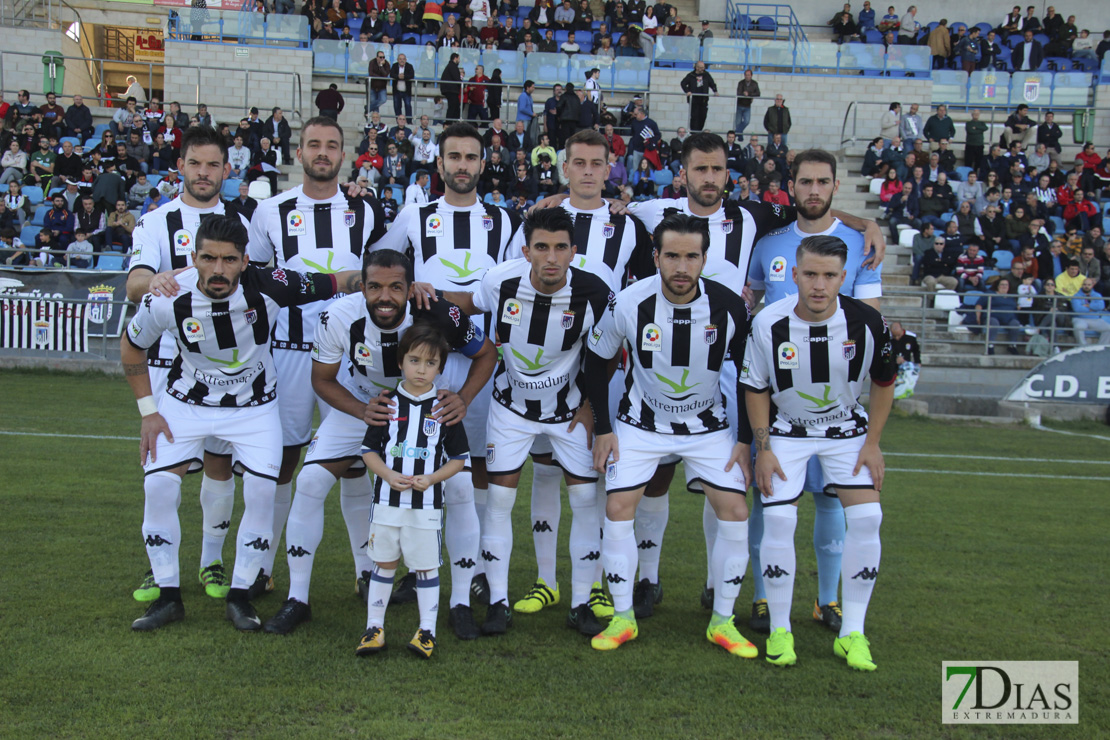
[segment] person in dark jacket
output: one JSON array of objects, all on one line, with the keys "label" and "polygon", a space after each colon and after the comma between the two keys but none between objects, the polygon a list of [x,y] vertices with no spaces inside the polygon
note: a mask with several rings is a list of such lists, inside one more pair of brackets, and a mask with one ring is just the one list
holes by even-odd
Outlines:
[{"label": "person in dark jacket", "polygon": [[77,137],[82,143],[93,136],[95,130],[91,110],[83,102],[82,95],[73,95],[73,103],[66,111],[63,121],[63,136]]},{"label": "person in dark jacket", "polygon": [[291,129],[288,122],[284,117],[282,108],[276,106],[272,109],[271,116],[267,118],[263,125],[264,135],[271,139],[271,144],[281,152],[283,163],[287,165],[292,163],[290,152]]},{"label": "person in dark jacket", "polygon": [[947,113],[947,106],[943,105],[939,105],[935,114],[929,117],[925,124],[923,131],[923,135],[928,142],[938,143],[943,139],[951,140],[955,138],[955,126],[952,120]]},{"label": "person in dark jacket", "polygon": [[246,177],[246,182],[252,182],[257,179],[264,177],[269,180],[271,187],[271,195],[276,195],[278,191],[277,182],[277,150],[271,147],[269,137],[263,137],[259,149],[252,158],[252,165]]},{"label": "person in dark jacket", "polygon": [[575,90],[573,83],[567,83],[564,93],[560,99],[557,108],[557,115],[559,123],[559,133],[558,140],[555,145],[557,150],[563,148],[566,140],[578,130],[581,107],[581,101]]},{"label": "person in dark jacket", "polygon": [[402,112],[402,103],[404,107],[404,113],[408,118],[412,118],[412,96],[414,84],[415,72],[413,65],[407,62],[406,54],[401,53],[397,55],[397,60],[392,66],[390,73],[393,88],[392,90],[395,115],[399,116]]},{"label": "person in dark jacket", "polygon": [[782,134],[782,142],[786,145],[789,131],[791,127],[791,119],[789,110],[784,103],[784,98],[781,94],[777,94],[773,106],[767,109],[764,118],[764,127],[770,139],[776,133]]},{"label": "person in dark jacket", "polygon": [[709,90],[712,89],[714,96],[718,92],[716,84],[712,76],[706,69],[705,63],[699,60],[695,63],[694,70],[688,73],[681,82],[681,88],[686,94],[687,101],[690,105],[690,130],[703,131],[708,110]]},{"label": "person in dark jacket", "polygon": [[441,76],[440,90],[447,103],[447,111],[446,115],[449,123],[459,121],[461,111],[462,77],[458,62],[460,58],[457,53],[452,53],[448,62]]},{"label": "person in dark jacket", "polygon": [[320,115],[329,117],[337,121],[339,115],[345,106],[345,102],[342,95],[338,90],[338,85],[332,82],[327,89],[319,92],[315,100],[315,104],[319,111]]}]

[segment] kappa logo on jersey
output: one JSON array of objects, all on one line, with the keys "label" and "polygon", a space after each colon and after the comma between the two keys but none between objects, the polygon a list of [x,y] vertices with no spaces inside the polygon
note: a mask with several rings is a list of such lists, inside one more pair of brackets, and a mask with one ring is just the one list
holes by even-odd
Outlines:
[{"label": "kappa logo on jersey", "polygon": [[505,301],[501,321],[516,326],[521,324],[523,306],[518,300],[510,298]]},{"label": "kappa logo on jersey", "polygon": [[307,234],[307,228],[304,214],[299,210],[293,210],[287,215],[286,220],[287,236],[303,236]]},{"label": "kappa logo on jersey", "polygon": [[483,215],[481,220],[482,224],[484,230],[488,231],[492,231],[494,227],[494,222],[492,217],[488,215]]},{"label": "kappa logo on jersey", "polygon": [[641,349],[645,351],[651,351],[658,352],[662,350],[662,333],[660,327],[654,323],[649,323],[643,329],[641,341]]},{"label": "kappa logo on jersey", "polygon": [[853,340],[849,340],[842,343],[843,358],[848,361],[853,360],[856,354],[856,342]]},{"label": "kappa logo on jersey", "polygon": [[258,313],[256,309],[249,309],[244,312],[245,320],[248,325],[252,325],[257,322],[258,317]]},{"label": "kappa logo on jersey", "polygon": [[425,235],[428,237],[440,237],[444,235],[444,224],[442,218],[437,214],[432,213],[426,218],[425,225]]},{"label": "kappa logo on jersey", "polygon": [[608,239],[613,238],[615,231],[615,225],[611,223],[606,223],[603,227],[603,238]]},{"label": "kappa logo on jersey", "polygon": [[355,224],[356,220],[356,216],[355,211],[348,209],[344,211],[344,225],[348,228],[352,228]]},{"label": "kappa logo on jersey", "polygon": [[164,545],[172,545],[173,543],[163,538],[159,535],[147,535],[145,542],[146,546],[151,547],[156,547]]},{"label": "kappa logo on jersey", "polygon": [[425,436],[430,437],[434,436],[437,430],[438,422],[436,419],[430,416],[424,416],[422,427],[422,432]]},{"label": "kappa logo on jersey", "polygon": [[460,326],[461,318],[461,313],[460,308],[452,306],[448,312],[449,316],[452,320],[456,327]]},{"label": "kappa logo on jersey", "polygon": [[184,337],[188,342],[193,343],[203,340],[205,337],[205,333],[200,322],[191,316],[182,321],[182,329]]},{"label": "kappa logo on jersey", "polygon": [[783,256],[778,256],[773,259],[770,265],[768,280],[774,282],[781,282],[785,281],[787,264],[787,260]]},{"label": "kappa logo on jersey", "polygon": [[189,231],[182,229],[178,229],[174,235],[174,252],[176,256],[186,256],[191,254],[193,250],[192,243],[192,237]]},{"label": "kappa logo on jersey", "polygon": [[797,347],[792,343],[788,342],[783,342],[778,347],[776,352],[778,365],[778,369],[798,369],[800,366]]},{"label": "kappa logo on jersey", "polygon": [[358,342],[354,347],[354,358],[356,363],[361,366],[373,366],[373,359],[370,348],[364,343]]},{"label": "kappa logo on jersey", "polygon": [[732,233],[733,229],[734,223],[732,219],[726,219],[721,222],[721,228],[723,233],[727,235]]},{"label": "kappa logo on jersey", "polygon": [[293,557],[303,557],[311,554],[311,552],[298,545],[291,547],[287,550],[287,554]]},{"label": "kappa logo on jersey", "polygon": [[561,326],[565,330],[569,330],[574,326],[575,312],[572,310],[567,310],[562,313]]},{"label": "kappa logo on jersey", "polygon": [[878,571],[877,568],[870,568],[864,567],[855,575],[851,579],[876,580]]},{"label": "kappa logo on jersey", "polygon": [[704,329],[704,339],[706,344],[711,345],[716,342],[718,334],[717,326],[713,324],[708,324]]},{"label": "kappa logo on jersey", "polygon": [[492,464],[495,460],[496,452],[494,443],[488,443],[486,450],[486,461],[487,465]]},{"label": "kappa logo on jersey", "polygon": [[272,276],[274,280],[288,286],[288,278],[285,270],[279,268],[272,271]]},{"label": "kappa logo on jersey", "polygon": [[265,551],[270,549],[269,541],[259,537],[254,540],[245,544],[245,547],[249,547],[261,551]]}]

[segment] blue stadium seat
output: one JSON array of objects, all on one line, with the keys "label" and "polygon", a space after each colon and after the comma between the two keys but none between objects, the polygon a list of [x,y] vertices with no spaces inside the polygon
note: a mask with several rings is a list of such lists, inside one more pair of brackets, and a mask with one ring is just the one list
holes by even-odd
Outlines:
[{"label": "blue stadium seat", "polygon": [[222,197],[230,200],[238,197],[238,192],[239,184],[243,181],[239,179],[228,179],[224,181],[221,192]]},{"label": "blue stadium seat", "polygon": [[126,258],[123,254],[101,254],[98,259],[95,266],[97,270],[116,271],[123,271]]},{"label": "blue stadium seat", "polygon": [[44,193],[42,187],[27,185],[22,188],[22,193],[31,205],[38,205],[44,201]]},{"label": "blue stadium seat", "polygon": [[751,23],[749,16],[745,14],[738,14],[735,18],[733,26],[737,30],[741,31],[750,29]]},{"label": "blue stadium seat", "polygon": [[964,166],[960,166],[956,168],[956,172],[957,178],[961,181],[966,181],[968,174],[972,171],[971,167]]},{"label": "blue stadium seat", "polygon": [[557,49],[562,44],[567,41],[569,32],[561,29],[554,32],[554,39]]},{"label": "blue stadium seat", "polygon": [[1072,60],[1064,57],[1049,57],[1044,60],[1049,70],[1066,72],[1071,70],[1072,66]]},{"label": "blue stadium seat", "polygon": [[1038,34],[1034,34],[1034,40],[1038,42],[1044,46],[1051,42],[1049,38],[1046,34],[1040,33]]},{"label": "blue stadium seat", "polygon": [[29,224],[26,224],[21,230],[19,239],[26,245],[34,245],[38,234],[42,227]]},{"label": "blue stadium seat", "polygon": [[51,206],[45,204],[41,204],[36,207],[30,224],[35,226],[42,227],[44,224],[45,215]]},{"label": "blue stadium seat", "polygon": [[652,174],[652,179],[660,190],[673,182],[674,174],[669,168],[662,168],[664,169],[654,171]]},{"label": "blue stadium seat", "polygon": [[776,32],[778,27],[776,20],[768,16],[764,16],[757,19],[755,26],[757,30],[765,32]]},{"label": "blue stadium seat", "polygon": [[404,201],[404,192],[403,188],[399,185],[394,184],[394,185],[389,186],[393,195],[393,199],[397,202],[398,206],[403,205]]},{"label": "blue stadium seat", "polygon": [[1012,49],[1024,41],[1022,35],[1018,34],[1013,34],[1007,39],[1006,44],[1008,47]]},{"label": "blue stadium seat", "polygon": [[1050,222],[1055,226],[1053,233],[1064,233],[1066,229],[1065,223],[1062,217],[1056,216],[1050,216],[1049,218]]},{"label": "blue stadium seat", "polygon": [[59,141],[63,144],[67,142],[76,147],[81,145],[80,139],[76,137],[62,137]]},{"label": "blue stadium seat", "polygon": [[1005,270],[1010,268],[1013,260],[1013,254],[1005,248],[1001,248],[994,251],[992,255],[995,262],[995,268],[999,270]]},{"label": "blue stadium seat", "polygon": [[86,150],[85,154],[87,157],[92,148],[95,148],[100,142],[100,137],[94,137],[86,140],[84,144],[85,150]]},{"label": "blue stadium seat", "polygon": [[425,45],[429,43],[436,43],[436,35],[432,34],[423,34],[420,38],[420,44]]},{"label": "blue stadium seat", "polygon": [[110,126],[106,123],[97,124],[94,128],[94,132],[93,137],[99,142],[104,132],[109,130]]},{"label": "blue stadium seat", "polygon": [[992,24],[984,22],[979,23],[974,26],[980,29],[982,38],[985,38],[988,33],[993,29]]},{"label": "blue stadium seat", "polygon": [[960,22],[957,21],[949,25],[950,32],[954,34],[958,32],[961,28],[966,30],[968,27],[966,23]]},{"label": "blue stadium seat", "polygon": [[882,33],[875,29],[866,29],[864,39],[867,44],[881,44],[883,40]]},{"label": "blue stadium seat", "polygon": [[357,40],[361,30],[362,19],[351,16],[349,16],[346,22],[351,31],[352,37]]}]

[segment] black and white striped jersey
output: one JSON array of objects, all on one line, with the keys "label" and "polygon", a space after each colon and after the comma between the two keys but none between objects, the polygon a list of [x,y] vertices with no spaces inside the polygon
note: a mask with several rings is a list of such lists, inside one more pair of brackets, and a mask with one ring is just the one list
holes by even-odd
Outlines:
[{"label": "black and white striped jersey", "polygon": [[411,301],[400,324],[388,329],[382,329],[373,322],[364,296],[359,293],[347,295],[331,303],[319,314],[313,342],[312,359],[323,364],[343,363],[337,376],[339,383],[364,403],[384,389],[393,391],[401,377],[398,348],[401,337],[415,322],[424,321],[432,323],[440,329],[453,349],[470,358],[482,348],[485,335],[460,308],[441,297],[427,310],[419,309]]},{"label": "black and white striped jersey", "polygon": [[[275,266],[296,271],[326,274],[361,269],[363,255],[385,232],[385,217],[381,205],[373,196],[350,198],[341,190],[326,200],[315,200],[304,195],[302,185],[260,202],[251,219],[248,255],[252,263],[267,264],[273,259]],[[274,337],[274,348],[304,351],[311,350],[317,315],[327,304],[319,303],[307,308],[292,307],[280,313]]]},{"label": "black and white striped jersey", "polygon": [[[221,201],[209,208],[199,209],[186,205],[180,197],[140,217],[133,232],[133,246],[129,270],[146,269],[155,274],[191,266],[196,234],[201,222],[210,215],[225,215],[225,204]],[[167,335],[160,343],[153,345],[148,353],[148,365],[155,367],[170,367],[176,351],[176,345],[172,335]],[[243,225],[248,226],[250,221],[240,216]]]},{"label": "black and white striped jersey", "polygon": [[569,198],[562,202],[562,208],[571,214],[575,223],[572,242],[578,250],[571,266],[598,275],[614,292],[621,290],[630,279],[640,279],[655,274],[651,236],[644,224],[636,216],[610,214],[608,202],[598,209],[585,210],[572,207]]},{"label": "black and white striped jersey", "polygon": [[493,398],[510,410],[531,421],[553,423],[569,420],[581,404],[580,374],[583,357],[583,341],[606,312],[606,307],[616,297],[606,283],[591,272],[568,268],[566,285],[551,294],[539,293],[530,281],[531,263],[520,257],[487,270],[474,294],[474,305],[492,317],[502,351],[494,382]]},{"label": "black and white striped jersey", "polygon": [[[370,426],[363,441],[362,453],[376,452],[388,467],[407,476],[430,475],[452,459],[469,460],[469,445],[463,424],[443,425],[432,416],[432,410],[437,401],[435,387],[419,397],[411,396],[400,383],[388,396],[397,402],[396,412],[386,425]],[[391,507],[415,509],[443,509],[443,483],[438,483],[424,492],[411,489],[399,491],[385,485],[380,477],[375,476],[373,503],[387,505]]]},{"label": "black and white striped jersey", "polygon": [[[429,283],[443,291],[474,291],[486,270],[512,256],[519,256],[524,242],[520,219],[508,210],[476,200],[473,205],[463,208],[452,206],[441,198],[425,205],[406,207],[400,211],[386,235],[375,244],[374,249],[391,249],[408,254],[413,261],[416,280]],[[484,329],[488,335],[490,328],[487,317]]]},{"label": "black and white striped jersey", "polygon": [[764,308],[754,320],[739,378],[740,385],[755,391],[769,391],[777,412],[771,426],[771,435],[795,437],[846,438],[866,434],[868,414],[858,400],[866,377],[881,386],[893,384],[897,370],[890,333],[885,320],[878,311],[859,300],[839,294],[839,309],[827,321],[816,323],[804,321],[795,312],[799,298],[795,294]]},{"label": "black and white striped jersey", "polygon": [[193,268],[176,277],[181,291],[174,297],[145,295],[127,330],[127,337],[133,346],[145,351],[169,331],[175,338],[178,350],[168,373],[166,393],[188,404],[222,407],[246,407],[268,403],[276,398],[276,375],[270,348],[271,337],[280,307],[305,304],[328,299],[336,295],[337,285],[333,275],[302,274],[290,271],[250,266],[243,272],[239,287],[225,299],[211,299],[198,288],[198,272]]},{"label": "black and white striped jersey", "polygon": [[[605,360],[615,356],[626,339],[629,343],[630,372],[626,373],[626,390],[618,408],[618,419],[633,426],[657,433],[684,435],[704,433],[727,428],[728,423],[720,386],[720,371],[730,355],[738,365],[750,325],[749,312],[739,295],[716,281],[700,279],[695,299],[685,305],[673,304],[663,296],[660,277],[655,276],[634,283],[616,296],[615,303],[592,333],[588,343],[590,350]],[[600,424],[597,433],[605,433],[607,424]]]},{"label": "black and white striped jersey", "polygon": [[739,293],[747,283],[749,267],[755,242],[764,236],[795,221],[796,213],[793,207],[758,202],[725,200],[720,208],[707,218],[696,216],[690,211],[687,198],[675,199],[659,199],[629,204],[629,208],[652,232],[668,214],[679,212],[707,221],[710,235],[710,244],[702,276],[727,286]]}]

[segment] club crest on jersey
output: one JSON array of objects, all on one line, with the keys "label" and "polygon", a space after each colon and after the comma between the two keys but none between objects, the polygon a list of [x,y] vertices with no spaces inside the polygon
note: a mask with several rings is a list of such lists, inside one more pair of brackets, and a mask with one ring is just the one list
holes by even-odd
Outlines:
[{"label": "club crest on jersey", "polygon": [[662,350],[662,333],[660,327],[654,323],[648,323],[643,330],[641,340],[641,349],[645,351],[652,351],[657,352]]},{"label": "club crest on jersey", "polygon": [[188,317],[182,321],[181,326],[184,338],[190,343],[194,343],[205,339],[205,334],[202,325],[198,320],[192,317]]},{"label": "club crest on jersey", "polygon": [[615,232],[615,225],[611,223],[606,223],[603,227],[603,238],[608,239],[612,238]]},{"label": "club crest on jersey", "polygon": [[777,256],[771,262],[768,277],[769,281],[776,282],[781,282],[785,281],[787,269],[787,261],[785,257]]},{"label": "club crest on jersey", "polygon": [[294,210],[289,212],[286,218],[286,227],[288,236],[302,236],[306,235],[307,231],[306,223],[304,215],[300,210]]},{"label": "club crest on jersey", "polygon": [[509,297],[505,302],[501,319],[502,322],[517,326],[521,325],[522,311],[522,304],[517,300]]},{"label": "club crest on jersey", "polygon": [[562,313],[561,326],[564,330],[568,330],[573,327],[575,316],[575,312],[572,310],[567,310]]},{"label": "club crest on jersey", "polygon": [[344,224],[347,228],[351,228],[355,225],[356,219],[356,213],[352,210],[348,209],[344,211]]},{"label": "club crest on jersey", "polygon": [[488,215],[483,215],[481,219],[484,230],[488,231],[492,231],[494,227],[494,221],[492,217]]},{"label": "club crest on jersey", "polygon": [[355,343],[353,356],[356,363],[361,366],[373,366],[373,358],[369,347],[364,343]]},{"label": "club crest on jersey", "polygon": [[718,334],[717,326],[713,324],[710,324],[704,327],[704,340],[707,345],[711,345],[716,342]]},{"label": "club crest on jersey", "polygon": [[174,254],[177,256],[186,256],[191,254],[193,250],[192,243],[192,237],[189,231],[184,229],[180,229],[174,232]]},{"label": "club crest on jersey", "polygon": [[856,356],[856,342],[853,340],[848,340],[843,342],[842,346],[843,356],[845,360],[850,361]]},{"label": "club crest on jersey", "polygon": [[426,218],[425,225],[425,235],[428,237],[440,237],[444,235],[444,224],[442,218],[437,214],[433,213]]},{"label": "club crest on jersey", "polygon": [[249,309],[244,312],[244,316],[245,320],[248,325],[252,325],[257,322],[258,317],[258,313],[256,309]]},{"label": "club crest on jersey", "polygon": [[732,233],[733,229],[734,223],[732,219],[726,219],[721,222],[721,228],[723,233],[727,235]]},{"label": "club crest on jersey", "polygon": [[436,419],[430,416],[426,416],[423,418],[422,429],[422,433],[427,437],[433,437],[436,433],[438,423]]},{"label": "club crest on jersey", "polygon": [[776,352],[778,367],[780,369],[798,369],[800,365],[797,346],[789,342],[783,342],[778,347]]},{"label": "club crest on jersey", "polygon": [[608,481],[612,481],[616,479],[617,472],[616,463],[614,462],[609,462],[606,469],[606,478]]},{"label": "club crest on jersey", "polygon": [[486,461],[487,465],[493,464],[496,455],[494,443],[488,443],[486,450]]}]

